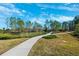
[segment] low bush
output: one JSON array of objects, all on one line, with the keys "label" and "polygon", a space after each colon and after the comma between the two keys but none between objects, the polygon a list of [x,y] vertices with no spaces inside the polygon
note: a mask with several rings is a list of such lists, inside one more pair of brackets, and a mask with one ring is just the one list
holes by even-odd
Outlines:
[{"label": "low bush", "polygon": [[74,30],[73,35],[79,38],[79,24],[76,24],[75,28],[75,32]]},{"label": "low bush", "polygon": [[58,37],[55,35],[47,35],[49,36],[45,36],[42,38],[47,39],[53,39]]},{"label": "low bush", "polygon": [[18,38],[20,36],[9,34],[0,34],[0,40],[11,39]]},{"label": "low bush", "polygon": [[17,34],[5,33],[0,33],[0,40],[5,40],[10,39],[23,38],[30,38],[35,36],[44,34],[44,32],[32,32],[30,33],[23,33]]},{"label": "low bush", "polygon": [[70,35],[72,35],[79,38],[79,33],[75,32],[74,32]]}]

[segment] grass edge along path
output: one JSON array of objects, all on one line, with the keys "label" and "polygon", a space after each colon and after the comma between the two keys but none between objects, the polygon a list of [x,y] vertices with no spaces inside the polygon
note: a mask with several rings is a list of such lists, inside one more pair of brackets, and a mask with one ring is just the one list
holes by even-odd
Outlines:
[{"label": "grass edge along path", "polygon": [[28,55],[28,54],[32,47],[37,41],[38,40],[42,37],[48,35],[50,35],[50,33],[47,34],[38,36],[31,38],[26,41],[25,41],[17,46],[9,50],[1,55],[2,56],[23,56]]},{"label": "grass edge along path", "polygon": [[77,39],[79,38],[76,38],[67,33],[59,33],[55,35],[59,38],[56,38],[48,40],[43,38],[38,41],[32,48],[29,53],[28,56],[74,56],[75,54],[75,56],[79,55],[79,41]]},{"label": "grass edge along path", "polygon": [[[34,33],[27,33],[26,35],[30,37],[23,37],[17,38],[17,37],[13,39],[12,38],[8,39],[9,38],[5,39],[6,36],[7,38],[7,35],[9,37],[7,34],[2,34],[4,35],[6,35],[4,36],[1,35],[1,37],[4,37],[4,38],[4,39],[0,39],[0,54],[2,54],[9,50],[10,49],[11,49],[25,41],[32,37],[40,35],[45,34],[43,33],[38,33],[40,32],[36,33],[32,32]],[[13,35],[8,34],[11,36]],[[25,34],[21,35],[22,36]],[[36,34],[37,34],[38,35],[36,35]]]}]

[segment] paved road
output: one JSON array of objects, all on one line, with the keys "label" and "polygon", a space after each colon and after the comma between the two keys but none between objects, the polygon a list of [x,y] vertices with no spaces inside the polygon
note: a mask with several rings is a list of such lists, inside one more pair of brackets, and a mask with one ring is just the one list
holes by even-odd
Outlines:
[{"label": "paved road", "polygon": [[49,35],[51,34],[49,33],[45,35],[43,35],[37,36],[27,40],[24,42],[13,48],[2,54],[1,56],[24,56],[28,55],[28,54],[30,51],[32,47],[37,41],[38,40],[44,36]]}]

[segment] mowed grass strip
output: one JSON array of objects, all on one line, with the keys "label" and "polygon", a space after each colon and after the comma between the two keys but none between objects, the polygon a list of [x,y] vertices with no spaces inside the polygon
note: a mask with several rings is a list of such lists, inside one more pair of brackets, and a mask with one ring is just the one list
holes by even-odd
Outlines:
[{"label": "mowed grass strip", "polygon": [[57,34],[56,36],[58,37],[50,40],[48,40],[43,38],[38,41],[32,48],[29,54],[27,55],[32,56],[79,56],[79,43],[78,38],[76,38],[69,34]]},{"label": "mowed grass strip", "polygon": [[10,39],[23,38],[29,38],[40,35],[45,34],[45,32],[30,32],[28,33],[23,33],[17,34],[5,33],[0,33],[0,40],[6,40]]},{"label": "mowed grass strip", "polygon": [[0,54],[4,53],[5,52],[19,44],[23,42],[29,38],[16,38],[18,39],[14,39],[4,40],[0,40]]},{"label": "mowed grass strip", "polygon": [[[4,33],[0,33],[0,54],[1,54],[16,46],[17,45],[18,45],[26,40],[28,40],[30,38],[35,36],[45,34],[42,32],[31,32],[29,33],[23,33],[19,35],[13,35],[8,33],[2,34]],[[29,44],[30,44],[30,43],[29,42]]]}]

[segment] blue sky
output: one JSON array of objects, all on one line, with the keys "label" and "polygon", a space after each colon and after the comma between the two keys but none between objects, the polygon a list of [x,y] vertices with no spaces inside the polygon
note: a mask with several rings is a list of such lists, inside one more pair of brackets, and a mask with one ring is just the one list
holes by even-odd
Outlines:
[{"label": "blue sky", "polygon": [[21,18],[25,21],[29,20],[33,22],[36,21],[39,23],[44,24],[44,23],[46,19],[51,20],[55,20],[60,21],[60,22],[73,20],[74,16],[79,15],[79,4],[77,3],[38,3],[32,4],[34,3],[27,3],[29,4],[25,3],[21,4],[23,3],[15,3],[13,4],[9,3],[11,4],[5,3],[7,4],[1,3],[0,4],[0,28],[2,28],[6,27],[6,23],[5,25],[6,21],[6,18],[11,16],[15,16]]}]

